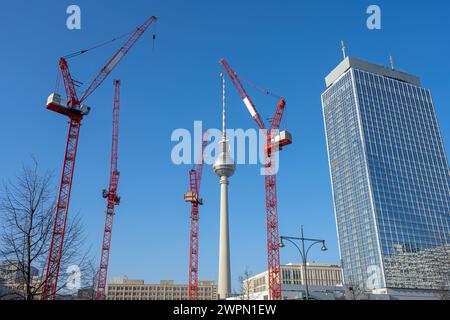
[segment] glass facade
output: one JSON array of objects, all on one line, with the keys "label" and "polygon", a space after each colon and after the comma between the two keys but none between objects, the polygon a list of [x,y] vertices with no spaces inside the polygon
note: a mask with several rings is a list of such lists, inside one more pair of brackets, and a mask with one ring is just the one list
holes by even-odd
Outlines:
[{"label": "glass facade", "polygon": [[322,100],[334,201],[335,213],[345,284],[363,286],[368,289],[394,288],[399,289],[441,289],[448,286],[450,267],[450,185],[448,164],[430,92],[414,83],[392,77],[393,72],[373,72],[381,69],[368,63],[366,70],[350,67],[334,80],[322,96]]}]

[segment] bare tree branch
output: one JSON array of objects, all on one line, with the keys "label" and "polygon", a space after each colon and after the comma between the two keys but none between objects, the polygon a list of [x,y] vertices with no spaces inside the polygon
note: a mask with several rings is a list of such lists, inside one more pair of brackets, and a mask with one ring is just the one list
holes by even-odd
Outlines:
[{"label": "bare tree branch", "polygon": [[[45,271],[54,219],[55,205],[55,188],[53,184],[52,173],[46,172],[40,176],[36,159],[32,158],[33,162],[32,166],[23,166],[21,171],[15,178],[13,182],[9,181],[3,184],[0,196],[0,260],[4,260],[0,265],[0,275],[4,278],[3,280],[10,288],[7,293],[1,293],[0,298],[32,300],[38,298],[47,279]],[[66,286],[68,277],[64,273],[68,266],[77,265],[80,269],[83,277],[88,277],[87,281],[91,282],[92,274],[89,269],[92,262],[89,254],[90,250],[85,250],[85,239],[84,230],[79,214],[68,218],[60,265],[60,274],[57,292],[63,294]],[[56,270],[50,270],[52,276]],[[39,269],[41,274],[36,274]],[[20,279],[12,279],[13,276]]]}]

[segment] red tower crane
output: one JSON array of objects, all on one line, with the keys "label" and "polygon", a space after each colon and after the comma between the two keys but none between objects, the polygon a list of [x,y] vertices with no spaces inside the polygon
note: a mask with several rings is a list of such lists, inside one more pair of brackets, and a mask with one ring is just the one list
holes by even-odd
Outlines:
[{"label": "red tower crane", "polygon": [[105,215],[105,221],[99,267],[98,274],[96,296],[96,300],[104,300],[106,296],[106,287],[110,249],[113,223],[116,205],[120,204],[120,198],[117,193],[119,178],[120,174],[117,167],[118,157],[118,138],[119,122],[120,100],[120,80],[114,80],[115,93],[114,94],[112,128],[112,142],[111,153],[110,176],[109,186],[108,190],[103,189],[103,198],[107,198],[107,205]]},{"label": "red tower crane", "polygon": [[207,143],[208,131],[205,131],[202,141],[201,156],[198,164],[195,165],[189,172],[189,191],[185,193],[184,200],[191,203],[190,224],[190,236],[189,267],[189,279],[188,296],[189,300],[198,300],[198,273],[199,233],[199,206],[203,204],[203,199],[200,198],[199,194],[203,168],[204,151]]},{"label": "red tower crane", "polygon": [[[267,232],[268,270],[268,280],[270,299],[274,300],[278,300],[282,299],[281,286],[280,268],[279,237],[276,183],[276,165],[273,153],[279,151],[282,147],[292,143],[291,135],[286,130],[278,134],[280,124],[286,103],[282,97],[278,103],[276,111],[268,130],[243,86],[237,75],[231,68],[225,59],[219,61],[223,66],[228,74],[250,114],[257,125],[260,129],[265,131],[265,189],[266,222]],[[264,93],[269,94],[271,93],[263,89]]]},{"label": "red tower crane", "polygon": [[64,237],[69,206],[71,189],[74,171],[81,122],[83,117],[89,113],[90,108],[82,104],[103,82],[122,59],[139,39],[151,24],[157,20],[156,16],[151,16],[140,26],[134,29],[129,37],[119,50],[112,56],[94,79],[79,99],[76,90],[77,83],[71,76],[66,58],[80,55],[100,46],[77,52],[69,56],[60,59],[59,64],[67,97],[67,101],[63,100],[59,94],[54,93],[49,96],[47,103],[47,109],[51,110],[69,117],[69,127],[60,185],[55,212],[54,221],[46,269],[45,281],[43,286],[42,295],[42,300],[54,300],[56,297],[57,285],[61,258],[64,242]]}]

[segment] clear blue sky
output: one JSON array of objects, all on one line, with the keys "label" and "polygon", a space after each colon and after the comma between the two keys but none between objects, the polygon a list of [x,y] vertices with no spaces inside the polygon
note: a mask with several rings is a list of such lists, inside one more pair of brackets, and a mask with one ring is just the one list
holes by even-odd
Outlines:
[{"label": "clear blue sky", "polygon": [[[126,275],[151,282],[168,279],[186,283],[188,270],[189,205],[183,202],[183,194],[188,187],[187,173],[191,166],[174,166],[171,161],[171,132],[177,128],[192,128],[194,120],[203,120],[207,127],[220,127],[220,93],[218,85],[219,59],[225,57],[239,74],[287,98],[287,129],[292,132],[296,143],[283,151],[281,171],[278,175],[280,234],[297,235],[301,224],[305,225],[306,236],[325,238],[330,249],[325,255],[318,250],[311,252],[311,261],[339,262],[339,260],[320,98],[325,86],[324,77],[341,59],[340,40],[345,38],[349,54],[381,64],[388,64],[389,51],[393,52],[397,68],[421,76],[424,85],[432,90],[445,143],[450,141],[448,102],[450,98],[450,53],[448,16],[450,5],[444,1],[374,1],[382,7],[382,31],[371,31],[366,28],[366,9],[371,1],[74,1],[82,8],[82,30],[70,31],[65,28],[66,9],[71,1],[18,1],[1,3],[0,11],[0,99],[2,106],[0,120],[0,176],[2,180],[12,179],[23,163],[29,163],[31,153],[37,157],[43,169],[53,170],[59,179],[67,128],[66,119],[45,109],[44,104],[55,83],[58,57],[127,32],[151,15],[158,15],[156,48],[152,50],[151,31],[138,43],[105,83],[88,101],[93,111],[83,122],[69,214],[80,212],[87,229],[88,241],[98,257],[104,219],[105,202],[100,191],[108,185],[113,78],[122,79],[122,98],[119,167],[121,171],[120,192],[122,203],[118,208],[114,226],[109,276]],[[234,288],[238,288],[237,279],[247,266],[254,274],[266,269],[266,240],[263,178],[259,174],[259,166],[239,166],[230,186],[230,216],[232,272]],[[202,194],[207,203],[201,208],[200,261],[200,279],[216,279],[218,260],[218,180],[210,167],[205,167]],[[74,77],[87,83],[117,46],[112,46],[70,61]],[[229,127],[254,128],[253,123],[234,89],[229,88]],[[251,95],[264,116],[272,115],[276,102],[249,88]],[[291,248],[285,248],[280,255],[283,263],[299,261],[298,254]]]}]

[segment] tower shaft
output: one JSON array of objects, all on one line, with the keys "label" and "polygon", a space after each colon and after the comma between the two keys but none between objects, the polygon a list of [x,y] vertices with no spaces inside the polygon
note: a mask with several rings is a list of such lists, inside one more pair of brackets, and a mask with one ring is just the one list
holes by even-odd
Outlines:
[{"label": "tower shaft", "polygon": [[219,298],[224,299],[230,295],[231,291],[231,282],[230,259],[229,232],[228,200],[228,179],[225,175],[220,178],[220,200],[221,198],[220,207],[220,234],[219,257],[219,273],[218,290]]}]

